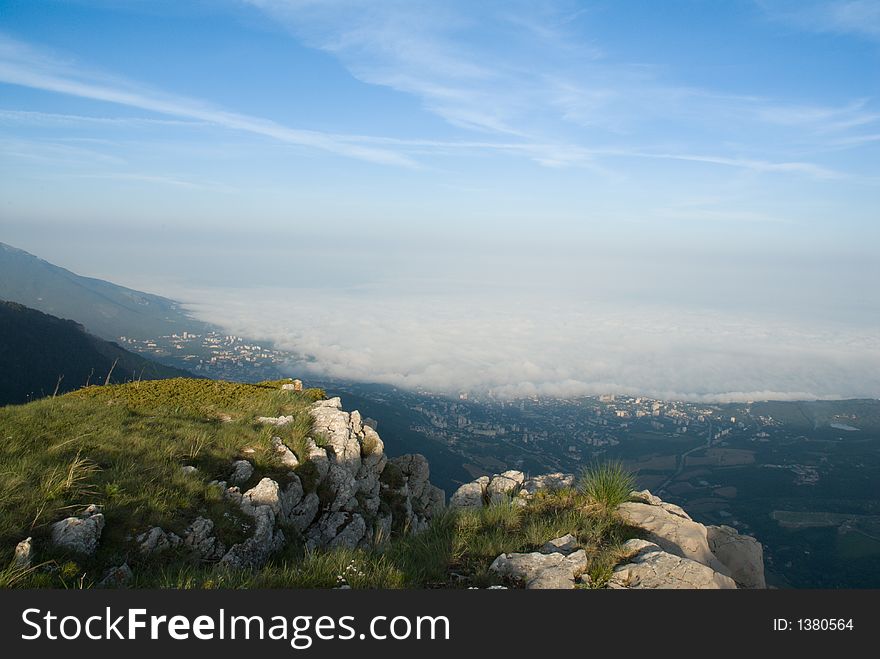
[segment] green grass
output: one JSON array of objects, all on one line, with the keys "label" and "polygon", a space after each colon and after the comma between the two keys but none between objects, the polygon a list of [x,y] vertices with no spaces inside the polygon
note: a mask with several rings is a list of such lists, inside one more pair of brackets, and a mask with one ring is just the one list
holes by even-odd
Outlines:
[{"label": "green grass", "polygon": [[[57,398],[0,408],[0,474],[6,488],[0,503],[0,561],[22,539],[32,534],[40,559],[63,564],[73,558],[85,572],[127,560],[133,567],[142,561],[130,539],[153,525],[181,534],[194,517],[206,515],[215,521],[217,534],[227,545],[245,538],[246,524],[239,511],[222,500],[216,488],[207,487],[210,480],[228,478],[231,460],[245,456],[255,464],[254,484],[264,475],[283,480],[288,470],[279,465],[271,448],[271,436],[278,435],[292,446],[298,444],[311,426],[307,407],[324,393],[312,389],[296,394],[271,386],[188,379],[175,379],[86,388]],[[48,538],[50,523],[80,510],[92,502],[103,506],[106,522],[99,551],[94,558],[69,557],[52,549]],[[255,416],[294,415],[295,423],[279,428],[255,424]],[[186,476],[180,468],[185,464],[197,467],[198,473]]]},{"label": "green grass", "polygon": [[630,493],[635,489],[635,477],[619,462],[609,462],[594,465],[585,469],[580,478],[579,489],[583,494],[599,511],[607,514],[613,512],[620,504],[629,500]]}]

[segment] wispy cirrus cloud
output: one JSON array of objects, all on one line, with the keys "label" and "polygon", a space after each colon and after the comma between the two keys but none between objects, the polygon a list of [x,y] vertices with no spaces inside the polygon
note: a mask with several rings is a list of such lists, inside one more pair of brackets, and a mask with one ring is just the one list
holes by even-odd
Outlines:
[{"label": "wispy cirrus cloud", "polygon": [[136,108],[164,115],[203,122],[233,130],[255,134],[282,142],[331,152],[339,155],[388,165],[415,166],[414,160],[395,152],[354,143],[342,135],[292,128],[268,119],[232,112],[201,101],[137,85],[129,81],[85,69],[71,62],[58,59],[29,45],[0,34],[0,82]]},{"label": "wispy cirrus cloud", "polygon": [[[880,115],[866,99],[849,100],[839,105],[813,105],[695,86],[665,79],[657,67],[610,59],[598,44],[584,39],[590,12],[572,3],[443,3],[341,0],[245,0],[288,29],[301,42],[335,56],[356,79],[418,98],[425,109],[455,127],[504,140],[481,147],[525,155],[544,165],[595,165],[602,155],[688,160],[764,173],[783,173],[821,178],[841,177],[843,173],[803,159],[814,147],[818,155],[829,142],[880,122]],[[658,122],[682,152],[651,146]],[[436,145],[437,149],[474,148],[473,140],[456,145]],[[694,138],[694,127],[700,127],[701,138]],[[736,144],[736,153],[724,152]]]}]

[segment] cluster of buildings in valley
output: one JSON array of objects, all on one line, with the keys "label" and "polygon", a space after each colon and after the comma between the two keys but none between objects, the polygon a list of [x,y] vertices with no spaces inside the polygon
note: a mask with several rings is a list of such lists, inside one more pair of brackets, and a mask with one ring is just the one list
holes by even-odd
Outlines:
[{"label": "cluster of buildings in valley", "polygon": [[633,430],[665,434],[693,432],[710,439],[706,433],[712,432],[711,438],[718,439],[739,426],[736,419],[722,418],[719,409],[692,403],[659,401],[641,397],[600,396],[568,399],[535,397],[515,400],[500,400],[463,394],[455,399],[423,392],[410,408],[420,416],[412,429],[452,446],[492,440],[529,451],[562,452],[572,459],[587,457],[604,448],[617,446],[621,442],[622,431]]},{"label": "cluster of buildings in valley", "polygon": [[195,374],[215,378],[235,380],[271,379],[279,376],[279,368],[288,357],[287,353],[263,346],[249,339],[233,335],[225,335],[215,331],[196,333],[184,331],[152,339],[138,339],[124,336],[119,338],[119,343],[128,349],[185,369]]}]

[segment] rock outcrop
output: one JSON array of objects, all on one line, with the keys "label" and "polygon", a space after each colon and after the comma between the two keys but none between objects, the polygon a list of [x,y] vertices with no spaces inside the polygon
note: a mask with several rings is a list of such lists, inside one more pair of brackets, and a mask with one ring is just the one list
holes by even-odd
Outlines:
[{"label": "rock outcrop", "polygon": [[735,529],[725,526],[706,526],[694,521],[681,507],[663,501],[645,490],[631,493],[631,501],[620,505],[617,511],[624,522],[637,530],[644,539],[627,546],[633,555],[630,563],[619,567],[615,571],[614,587],[622,587],[623,583],[640,583],[639,588],[707,588],[724,587],[765,588],[762,546],[752,537],[740,535]]},{"label": "rock outcrop", "polygon": [[732,578],[722,574],[703,564],[665,551],[655,543],[641,539],[633,539],[624,544],[624,550],[628,555],[625,564],[616,567],[608,583],[608,588],[617,589],[735,589],[736,585]]},{"label": "rock outcrop", "polygon": [[[277,480],[265,477],[244,493],[238,488],[252,479],[256,469],[247,459],[233,462],[229,486],[223,481],[215,483],[227,500],[237,505],[246,516],[253,519],[252,536],[223,552],[222,546],[212,533],[213,523],[201,517],[185,533],[184,545],[207,560],[220,555],[220,565],[236,568],[257,568],[286,543],[285,529],[301,535],[308,550],[342,547],[351,549],[387,540],[393,532],[414,533],[426,528],[431,518],[445,507],[445,493],[430,483],[428,461],[421,455],[404,455],[389,461],[384,452],[384,444],[374,428],[364,425],[359,413],[343,411],[339,397],[314,403],[310,409],[315,437],[308,437],[297,455],[279,436],[272,439],[272,447],[279,464],[291,470],[285,477]],[[293,417],[259,417],[258,422],[278,426],[289,424]]]}]

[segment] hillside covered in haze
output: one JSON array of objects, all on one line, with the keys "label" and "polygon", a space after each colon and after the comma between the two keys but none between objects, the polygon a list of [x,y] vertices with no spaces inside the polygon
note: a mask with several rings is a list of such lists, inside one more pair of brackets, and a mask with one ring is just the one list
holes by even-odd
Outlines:
[{"label": "hillside covered in haze", "polygon": [[175,301],[159,296],[141,292],[98,279],[81,276],[7,244],[0,243],[0,299],[16,302],[61,318],[70,318],[80,323],[90,332],[104,339],[117,340],[121,335],[144,339],[171,333],[182,328],[192,331],[201,328],[203,324],[193,321]]}]

